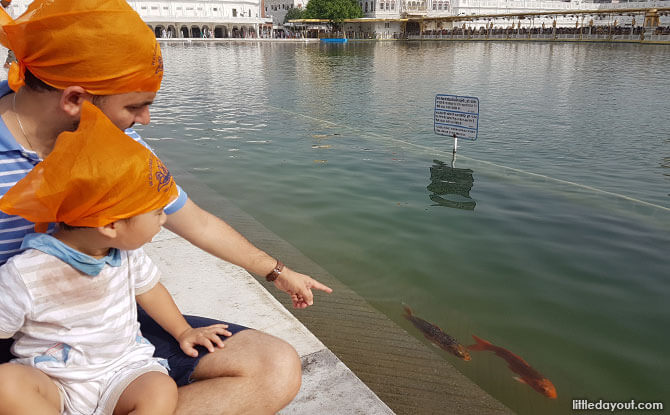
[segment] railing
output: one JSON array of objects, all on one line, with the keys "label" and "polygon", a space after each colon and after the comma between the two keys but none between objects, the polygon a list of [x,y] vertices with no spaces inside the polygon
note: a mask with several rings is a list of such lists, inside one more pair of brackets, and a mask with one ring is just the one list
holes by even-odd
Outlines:
[{"label": "railing", "polygon": [[347,31],[346,35],[349,40],[378,40],[397,39],[401,38],[401,34],[398,32],[392,32],[390,30],[381,32],[351,31]]},{"label": "railing", "polygon": [[[416,14],[424,14],[431,17],[440,16],[471,15],[513,13],[545,12],[554,11],[563,13],[582,10],[598,10],[605,14],[622,9],[639,8],[644,9],[670,7],[670,0],[656,0],[614,3],[595,3],[576,0],[570,1],[512,0],[395,0],[396,10],[376,10],[363,13],[367,17],[378,17],[382,14],[389,17],[400,17],[403,13]],[[438,10],[433,8],[433,3],[441,2],[448,9]],[[389,1],[384,0],[384,4]]]},{"label": "railing", "polygon": [[601,9],[604,11],[616,9],[668,7],[668,0],[657,0],[630,2],[610,3],[599,3],[572,1],[573,2],[553,1],[521,0],[456,0],[452,2],[452,7],[463,9],[480,9],[516,10],[514,11],[531,9],[536,10],[592,10]]},{"label": "railing", "polygon": [[532,33],[510,33],[506,34],[502,33],[490,34],[467,34],[456,33],[452,34],[411,35],[407,36],[407,40],[447,40],[451,39],[458,40],[528,40],[551,41],[602,41],[625,42],[665,42],[670,43],[670,34],[663,35],[631,34],[624,35],[620,34],[594,34],[590,35],[586,33],[555,34],[549,33],[542,34]]}]

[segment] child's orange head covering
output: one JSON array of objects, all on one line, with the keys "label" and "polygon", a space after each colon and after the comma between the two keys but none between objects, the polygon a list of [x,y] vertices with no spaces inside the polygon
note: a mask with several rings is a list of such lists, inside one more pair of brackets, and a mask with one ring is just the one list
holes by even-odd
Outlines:
[{"label": "child's orange head covering", "polygon": [[177,187],[170,173],[160,160],[148,149],[119,130],[103,113],[90,103],[84,102],[79,128],[74,132],[65,132],[59,135],[53,151],[0,199],[0,210],[11,215],[18,215],[39,225],[38,230],[45,230],[44,223],[61,222],[74,226],[97,227],[164,207],[178,195]]},{"label": "child's orange head covering", "polygon": [[131,92],[156,92],[160,88],[163,72],[163,64],[160,48],[152,31],[129,5],[126,0],[34,0],[24,14],[14,20],[0,8],[0,43],[15,52],[17,61],[10,68],[8,78],[10,87],[16,91],[24,84],[26,68],[30,70],[36,77],[47,84],[59,89],[77,84],[93,95],[107,95]]}]

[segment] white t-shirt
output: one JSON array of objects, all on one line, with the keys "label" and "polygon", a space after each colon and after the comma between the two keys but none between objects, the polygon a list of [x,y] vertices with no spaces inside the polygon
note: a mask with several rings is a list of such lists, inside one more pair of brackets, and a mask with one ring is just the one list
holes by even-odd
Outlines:
[{"label": "white t-shirt", "polygon": [[128,351],[134,348],[140,336],[135,297],[153,288],[160,278],[159,270],[142,249],[131,251],[119,251],[121,261],[117,267],[106,263],[98,275],[89,276],[58,258],[35,249],[29,249],[11,258],[0,270],[0,338],[15,337],[12,353],[17,357],[17,362],[33,366],[37,366],[48,375],[68,381],[85,381],[117,366],[126,360]]}]

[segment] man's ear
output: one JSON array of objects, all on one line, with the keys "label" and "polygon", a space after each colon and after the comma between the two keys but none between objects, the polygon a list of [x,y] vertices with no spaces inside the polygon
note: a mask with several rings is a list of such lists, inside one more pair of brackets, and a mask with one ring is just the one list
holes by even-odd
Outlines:
[{"label": "man's ear", "polygon": [[59,104],[62,110],[71,117],[78,119],[81,114],[81,108],[84,101],[91,101],[92,95],[87,92],[80,86],[69,86],[63,90]]},{"label": "man's ear", "polygon": [[116,238],[118,230],[118,222],[113,222],[111,223],[103,226],[97,227],[98,232],[102,234],[104,236],[108,238],[112,239]]}]

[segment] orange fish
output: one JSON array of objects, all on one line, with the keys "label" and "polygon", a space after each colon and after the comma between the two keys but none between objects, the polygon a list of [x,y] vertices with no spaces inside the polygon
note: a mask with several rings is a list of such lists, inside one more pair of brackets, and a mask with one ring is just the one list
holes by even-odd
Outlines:
[{"label": "orange fish", "polygon": [[448,352],[466,361],[472,360],[465,347],[459,343],[456,339],[442,331],[439,327],[413,315],[412,311],[408,306],[404,306],[405,312],[406,312],[405,317],[418,329],[422,332],[425,337],[439,347]]},{"label": "orange fish", "polygon": [[467,347],[471,350],[484,351],[488,350],[493,352],[507,362],[509,369],[521,376],[514,379],[531,387],[548,398],[557,399],[557,393],[555,388],[551,381],[546,378],[532,367],[519,356],[501,347],[495,345],[474,335],[472,337],[476,340],[476,344]]}]

